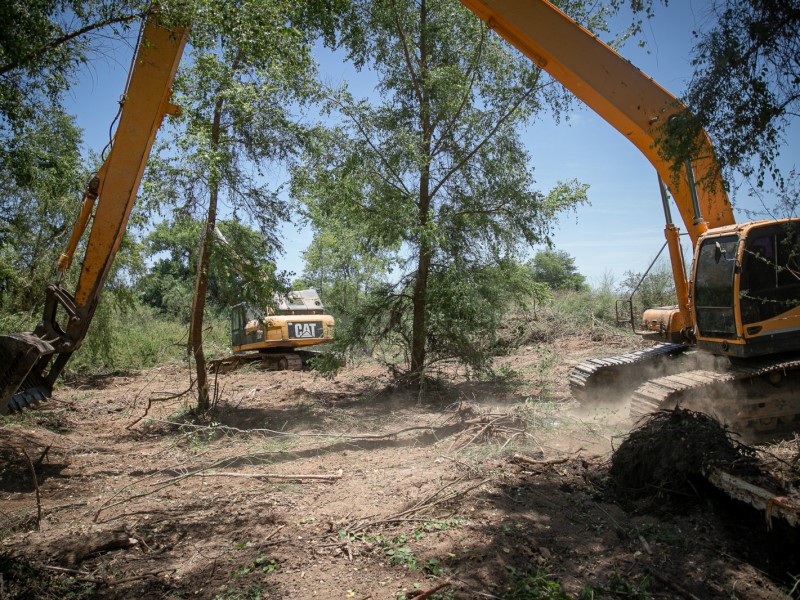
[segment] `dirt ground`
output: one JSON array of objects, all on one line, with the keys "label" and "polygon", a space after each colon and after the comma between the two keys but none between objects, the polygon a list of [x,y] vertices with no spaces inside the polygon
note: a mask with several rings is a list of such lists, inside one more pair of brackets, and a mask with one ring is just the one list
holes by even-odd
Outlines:
[{"label": "dirt ground", "polygon": [[498,362],[499,381],[468,381],[461,372],[443,373],[424,395],[393,387],[387,373],[375,363],[351,364],[330,381],[312,372],[270,372],[250,368],[218,376],[219,400],[209,421],[190,420],[189,370],[175,367],[60,386],[46,409],[8,418],[0,429],[0,598],[195,598],[230,599],[283,598],[399,599],[406,598],[723,598],[766,599],[798,597],[800,557],[796,534],[778,523],[769,531],[763,517],[697,484],[696,495],[645,509],[620,504],[608,486],[609,456],[629,427],[624,407],[578,407],[570,400],[566,382],[569,366],[585,358],[630,350],[629,339],[610,337],[593,341],[573,338],[526,346]]}]

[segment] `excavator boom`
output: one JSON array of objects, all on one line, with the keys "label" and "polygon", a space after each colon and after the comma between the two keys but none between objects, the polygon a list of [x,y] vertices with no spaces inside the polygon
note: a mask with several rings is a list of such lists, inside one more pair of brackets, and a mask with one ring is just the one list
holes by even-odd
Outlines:
[{"label": "excavator boom", "polygon": [[78,283],[73,295],[57,284],[47,286],[43,319],[33,332],[0,336],[0,413],[17,410],[50,396],[53,384],[72,354],[84,339],[115,256],[124,234],[137,192],[156,134],[165,114],[176,112],[169,102],[170,91],[188,34],[188,28],[162,28],[152,14],[145,22],[125,93],[118,126],[110,152],[85,192],[83,207],[66,250],[59,260],[59,271],[66,270],[89,221],[91,225]]},{"label": "excavator boom", "polygon": [[[676,173],[671,162],[659,155],[656,142],[663,134],[662,126],[673,116],[687,109],[679,100],[560,10],[544,0],[461,0],[462,4],[486,22],[488,26],[552,76],[630,141],[649,160],[668,187],[678,208],[686,230],[694,244],[705,229],[734,224],[733,212],[722,182],[711,143],[705,133],[699,143],[703,154],[693,159],[693,173],[688,173],[685,165]],[[694,186],[690,177],[703,185],[697,186],[697,202],[692,196]]]}]

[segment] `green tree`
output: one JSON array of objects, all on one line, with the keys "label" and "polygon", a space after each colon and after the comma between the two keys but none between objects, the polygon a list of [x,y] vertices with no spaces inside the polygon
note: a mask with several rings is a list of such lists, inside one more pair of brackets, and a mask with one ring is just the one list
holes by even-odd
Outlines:
[{"label": "green tree", "polygon": [[388,250],[368,246],[354,228],[344,226],[337,222],[328,222],[321,219],[316,222],[324,224],[318,227],[308,248],[303,254],[305,265],[302,278],[298,284],[304,287],[312,287],[318,290],[328,311],[336,317],[338,330],[346,328],[350,317],[356,312],[365,296],[379,284],[385,282],[395,260],[394,253]]},{"label": "green tree", "polygon": [[0,137],[14,135],[40,112],[60,108],[63,95],[73,84],[79,71],[105,42],[108,31],[115,36],[137,25],[142,15],[149,10],[150,2],[141,0],[7,0],[0,4]]},{"label": "green tree", "polygon": [[[271,248],[260,233],[235,221],[219,221],[216,225],[218,242],[217,250],[211,258],[209,271],[208,302],[211,311],[220,312],[239,302],[264,304],[274,293],[275,269]],[[153,264],[148,271],[137,283],[136,288],[143,302],[157,309],[163,314],[180,319],[188,324],[195,278],[194,267],[197,262],[198,240],[203,224],[198,220],[186,218],[172,222],[159,222],[144,239],[145,259]]]},{"label": "green tree", "polygon": [[572,290],[579,291],[586,288],[585,277],[579,273],[575,264],[575,259],[566,252],[561,250],[547,249],[536,253],[530,263],[535,280],[546,284],[553,290]]},{"label": "green tree", "polygon": [[55,274],[55,263],[68,238],[76,213],[81,190],[87,174],[82,166],[80,154],[80,133],[71,118],[53,110],[46,110],[20,128],[18,135],[0,147],[0,293],[0,307],[4,312],[39,311],[44,300],[44,289]]},{"label": "green tree", "polygon": [[626,300],[633,295],[634,309],[634,317],[640,316],[644,310],[654,307],[675,305],[677,301],[675,294],[672,270],[668,261],[662,259],[656,262],[654,266],[645,274],[626,270],[617,290]]},{"label": "green tree", "polygon": [[[41,317],[46,287],[56,279],[56,263],[70,236],[80,205],[81,192],[89,176],[80,154],[80,133],[72,118],[53,108],[48,108],[20,127],[16,135],[0,148],[0,309],[3,319],[3,329],[8,331],[31,330]],[[114,310],[127,311],[133,300],[129,285],[144,269],[137,241],[134,236],[126,236],[121,244],[104,289],[104,300],[96,313],[86,339],[86,351],[105,359],[111,352],[114,333],[110,316]],[[80,270],[74,268],[64,273],[62,285],[67,289],[74,289]],[[75,255],[79,260],[85,249],[85,241]]]},{"label": "green tree", "polygon": [[[549,297],[547,287],[534,281],[529,268],[512,260],[501,260],[493,265],[479,266],[457,261],[444,270],[431,272],[428,290],[429,300],[426,304],[426,341],[429,365],[439,361],[454,359],[477,371],[486,371],[500,348],[503,318],[517,308],[529,313],[531,306]],[[378,283],[365,296],[348,327],[341,332],[337,323],[337,343],[351,349],[376,351],[393,370],[398,362],[409,363],[413,328],[412,310],[413,276],[407,276],[399,281]]]},{"label": "green tree", "polygon": [[162,147],[158,159],[152,162],[145,191],[151,206],[173,207],[176,215],[194,215],[202,220],[189,332],[189,349],[196,362],[199,411],[204,412],[211,406],[201,334],[212,258],[216,244],[215,232],[218,211],[225,206],[235,218],[254,223],[263,236],[272,262],[280,248],[278,224],[288,216],[287,207],[266,179],[265,163],[289,157],[302,142],[303,130],[294,124],[290,108],[314,92],[310,48],[313,35],[329,32],[335,1],[276,0],[268,3],[260,0],[205,0],[193,18],[190,43],[191,57],[180,72],[175,85],[174,101],[184,109],[170,143]]},{"label": "green tree", "polygon": [[[561,184],[546,195],[535,190],[517,127],[544,105],[559,106],[567,100],[563,89],[549,85],[538,69],[494,35],[473,15],[451,0],[355,1],[344,38],[357,67],[369,65],[379,77],[378,91],[383,102],[375,105],[354,98],[344,90],[332,93],[328,109],[338,111],[344,121],[338,129],[317,139],[316,153],[310,154],[304,168],[293,171],[294,192],[315,208],[316,214],[353,226],[373,245],[402,248],[401,283],[386,292],[382,310],[387,315],[410,314],[409,335],[399,335],[408,346],[411,376],[419,378],[427,365],[432,314],[443,313],[431,304],[444,296],[431,293],[431,278],[446,278],[448,270],[457,267],[468,290],[472,279],[520,252],[524,245],[546,241],[555,215],[584,201],[586,187],[575,182]],[[403,318],[388,318],[389,324],[400,329]]]}]

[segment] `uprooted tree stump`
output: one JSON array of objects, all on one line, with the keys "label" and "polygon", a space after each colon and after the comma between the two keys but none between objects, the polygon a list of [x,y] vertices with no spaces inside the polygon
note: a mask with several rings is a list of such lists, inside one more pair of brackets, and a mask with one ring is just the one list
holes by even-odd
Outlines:
[{"label": "uprooted tree stump", "polygon": [[657,412],[647,418],[638,428],[634,429],[612,455],[609,477],[613,490],[618,498],[625,503],[635,503],[644,508],[669,500],[697,496],[696,483],[711,466],[741,470],[745,465],[752,464],[755,454],[753,449],[733,439],[730,432],[712,417],[702,413],[680,409]]}]

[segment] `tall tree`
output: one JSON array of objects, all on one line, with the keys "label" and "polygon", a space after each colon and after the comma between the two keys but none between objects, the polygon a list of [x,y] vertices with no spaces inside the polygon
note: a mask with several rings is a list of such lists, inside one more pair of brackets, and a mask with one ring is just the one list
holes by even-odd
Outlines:
[{"label": "tall tree", "polygon": [[[548,81],[537,68],[485,28],[478,19],[453,0],[355,0],[345,36],[350,57],[359,68],[368,65],[377,75],[381,104],[355,99],[345,89],[332,94],[328,107],[343,116],[343,124],[328,137],[319,136],[316,153],[309,155],[306,167],[293,172],[294,190],[322,216],[354,225],[369,243],[383,247],[401,246],[407,272],[393,294],[386,295],[385,315],[410,315],[409,366],[413,378],[420,378],[427,364],[431,321],[440,311],[431,303],[442,296],[431,294],[431,280],[457,266],[463,277],[485,277],[488,267],[516,254],[525,245],[547,240],[555,215],[584,200],[586,187],[574,182],[563,184],[546,194],[535,191],[526,153],[515,129],[545,105],[560,107],[567,101],[564,90]],[[402,319],[391,317],[388,326],[405,327]]]},{"label": "tall tree", "polygon": [[153,162],[145,190],[151,206],[173,207],[176,215],[193,213],[204,222],[200,238],[190,324],[189,349],[196,362],[199,411],[204,412],[211,406],[202,341],[202,329],[211,260],[216,243],[214,232],[220,209],[230,212],[233,218],[254,222],[263,236],[273,259],[280,249],[279,223],[288,217],[287,206],[267,179],[266,163],[282,159],[292,154],[302,141],[303,130],[293,122],[290,108],[313,93],[310,47],[313,34],[328,33],[334,1],[275,0],[267,3],[260,0],[205,0],[192,21],[191,56],[176,79],[174,99],[184,110],[169,144],[162,147],[159,158]]},{"label": "tall tree", "polygon": [[21,126],[18,134],[0,148],[0,293],[0,308],[9,312],[39,310],[44,299],[43,290],[55,273],[55,262],[69,235],[76,211],[82,183],[86,177],[80,158],[80,133],[72,119],[54,110],[45,110],[30,121]]},{"label": "tall tree", "polygon": [[[137,281],[136,287],[143,302],[164,314],[188,323],[194,285],[199,236],[204,224],[196,219],[187,218],[169,222],[161,221],[144,238],[145,257],[152,265],[146,274]],[[273,249],[260,233],[235,221],[221,220],[216,223],[217,251],[211,258],[209,272],[208,303],[213,310],[220,311],[240,302],[259,303],[274,293],[275,264],[272,260]]]},{"label": "tall tree", "polygon": [[349,319],[356,311],[367,294],[390,275],[395,258],[393,251],[364,244],[363,238],[354,227],[344,225],[340,222],[318,219],[317,223],[323,224],[317,227],[311,243],[303,255],[305,263],[301,285],[316,288],[321,295],[327,309],[336,317],[337,331],[346,327]]}]

